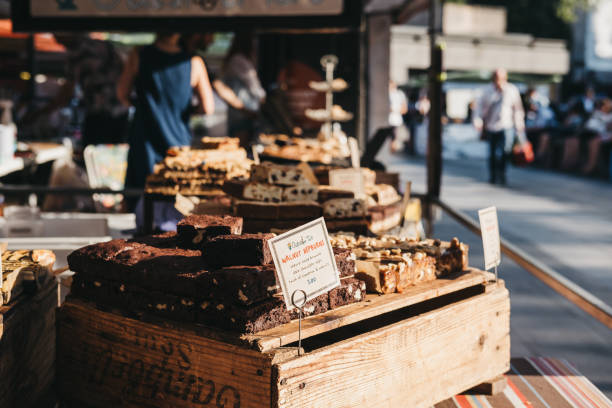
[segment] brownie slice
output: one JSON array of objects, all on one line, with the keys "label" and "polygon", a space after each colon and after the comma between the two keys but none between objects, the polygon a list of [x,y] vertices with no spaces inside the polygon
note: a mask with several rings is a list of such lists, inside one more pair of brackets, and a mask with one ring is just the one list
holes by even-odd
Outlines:
[{"label": "brownie slice", "polygon": [[199,280],[199,292],[204,298],[213,299],[221,299],[231,301],[235,303],[247,306],[273,297],[278,291],[279,287],[276,280],[275,269],[273,264],[261,266],[232,266],[213,271]]},{"label": "brownie slice", "polygon": [[278,203],[262,203],[243,201],[236,202],[236,215],[241,216],[249,220],[253,219],[262,220],[283,220],[302,219],[307,220],[304,223],[322,216],[322,208],[317,202],[313,201]]},{"label": "brownie slice", "polygon": [[355,266],[355,262],[356,258],[354,253],[350,249],[346,248],[333,248],[334,255],[337,267],[340,277],[347,277],[352,276],[356,273]]},{"label": "brownie slice", "polygon": [[300,219],[309,219],[309,221],[313,220],[322,216],[323,212],[322,207],[317,203],[313,201],[305,201],[303,202],[298,202],[284,203],[279,205],[279,219],[283,220]]},{"label": "brownie slice", "polygon": [[226,302],[214,300],[207,300],[200,303],[197,314],[197,322],[242,333],[254,333],[272,328],[290,322],[290,316],[285,306],[284,302],[278,299],[272,299],[251,306],[247,308],[235,305],[230,302]]},{"label": "brownie slice", "polygon": [[[304,305],[302,317],[307,317],[326,312],[329,310],[329,296],[327,292],[309,301]],[[299,318],[299,311],[297,308],[293,308],[289,313],[292,320]]]},{"label": "brownie slice", "polygon": [[340,286],[333,289],[329,292],[329,308],[334,309],[341,306],[362,301],[365,299],[366,289],[366,283],[360,280],[353,278],[342,280]]},{"label": "brownie slice", "polygon": [[197,215],[189,215],[177,224],[178,237],[179,241],[184,248],[199,248],[205,240],[221,235],[238,234],[242,233],[243,222],[242,218],[229,216]]},{"label": "brownie slice", "polygon": [[203,256],[206,263],[209,267],[213,268],[244,265],[251,266],[264,265],[272,262],[272,256],[268,244],[268,240],[274,237],[274,234],[245,234],[241,235],[224,235],[218,236],[204,243],[203,250]]},{"label": "brownie slice", "polygon": [[344,190],[328,186],[320,186],[318,193],[318,201],[321,203],[334,199],[345,198],[352,199],[350,198],[355,198],[354,192],[348,190]]},{"label": "brownie slice", "polygon": [[195,290],[194,278],[205,272],[204,263],[201,257],[201,251],[176,248],[160,248],[147,245],[140,242],[132,242],[124,240],[115,240],[84,247],[68,255],[68,262],[71,270],[93,279],[99,278],[163,291],[172,290],[178,293],[189,293]]},{"label": "brownie slice", "polygon": [[273,220],[279,219],[279,206],[275,204],[269,203],[246,201],[236,201],[235,206],[235,215],[250,219]]}]

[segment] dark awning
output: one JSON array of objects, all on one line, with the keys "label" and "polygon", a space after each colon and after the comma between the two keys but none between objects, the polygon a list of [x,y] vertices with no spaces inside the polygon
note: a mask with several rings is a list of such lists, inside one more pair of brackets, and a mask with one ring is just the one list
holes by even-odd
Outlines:
[{"label": "dark awning", "polygon": [[16,30],[23,31],[101,30],[156,31],[162,29],[166,31],[204,31],[208,30],[225,31],[248,28],[313,28],[340,27],[358,29],[363,11],[362,0],[300,0],[289,2],[282,0],[56,0],[52,1],[30,0],[12,0],[12,16]]}]

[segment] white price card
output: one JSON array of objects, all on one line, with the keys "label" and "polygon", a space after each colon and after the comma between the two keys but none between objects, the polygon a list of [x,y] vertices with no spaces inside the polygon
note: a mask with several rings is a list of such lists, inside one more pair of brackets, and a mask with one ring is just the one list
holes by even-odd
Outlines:
[{"label": "white price card", "polygon": [[340,285],[339,275],[332,248],[325,223],[323,218],[319,218],[300,227],[277,236],[268,241],[276,269],[277,275],[288,310],[294,309],[292,297],[295,292],[303,291],[306,295],[306,302]]},{"label": "white price card", "polygon": [[352,191],[356,197],[360,197],[365,194],[364,174],[360,168],[350,168],[346,169],[329,170],[329,178],[330,186],[340,189]]},{"label": "white price card", "polygon": [[500,236],[499,229],[497,212],[496,207],[489,207],[478,211],[479,216],[484,252],[485,270],[489,270],[498,266],[501,262]]}]

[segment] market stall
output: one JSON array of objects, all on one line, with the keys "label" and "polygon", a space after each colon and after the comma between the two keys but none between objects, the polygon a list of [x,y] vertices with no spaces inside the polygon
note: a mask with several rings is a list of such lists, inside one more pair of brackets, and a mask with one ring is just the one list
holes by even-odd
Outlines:
[{"label": "market stall", "polygon": [[[408,186],[401,192],[398,175],[372,170],[376,151],[390,135],[389,128],[378,131],[367,148],[366,113],[373,110],[367,101],[363,2],[343,0],[284,2],[180,2],[153,8],[154,2],[95,1],[73,0],[43,3],[13,1],[15,24],[19,29],[184,29],[202,26],[223,30],[244,24],[260,30],[264,55],[322,38],[321,50],[304,50],[304,62],[289,64],[301,50],[286,51],[290,58],[267,59],[265,73],[268,85],[280,79],[292,85],[294,110],[299,106],[314,135],[262,135],[249,152],[234,138],[202,138],[189,147],[171,148],[147,180],[144,195],[146,233],[154,231],[153,206],[156,201],[171,202],[187,216],[176,224],[176,232],[113,239],[106,237],[69,253],[67,266],[74,275],[68,284],[70,292],[57,312],[57,343],[44,344],[55,356],[57,397],[64,406],[188,407],[197,406],[301,407],[396,406],[431,407],[479,386],[490,394],[509,395],[502,375],[510,369],[510,299],[503,281],[469,263],[469,248],[457,238],[446,241],[424,238],[418,228],[407,228],[407,223],[420,221]],[[320,79],[307,68],[338,49],[343,83],[328,75]],[[338,110],[330,100],[331,91],[348,91]],[[35,297],[22,297],[26,305],[39,304],[44,288]],[[349,136],[357,136],[364,152],[349,144]],[[290,80],[308,72],[308,81],[297,85]],[[11,385],[20,380],[22,373],[5,375]],[[402,4],[391,1],[387,8],[370,8],[377,13]],[[275,37],[275,32],[293,32],[289,38]],[[333,124],[346,119],[342,133]],[[39,384],[53,381],[50,373]],[[28,357],[42,352],[28,349]],[[0,348],[0,359],[8,352]]]}]

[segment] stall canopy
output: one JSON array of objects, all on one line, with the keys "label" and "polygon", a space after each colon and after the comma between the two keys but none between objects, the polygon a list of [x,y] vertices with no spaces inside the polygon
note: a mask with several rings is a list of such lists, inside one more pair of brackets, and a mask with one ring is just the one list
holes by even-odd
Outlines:
[{"label": "stall canopy", "polygon": [[200,30],[232,31],[238,28],[294,28],[359,27],[361,16],[363,11],[362,0],[297,0],[293,1],[279,0],[59,0],[51,1],[29,0],[12,0],[12,16],[16,29],[21,31],[88,30],[159,30],[161,26],[165,30]]}]

